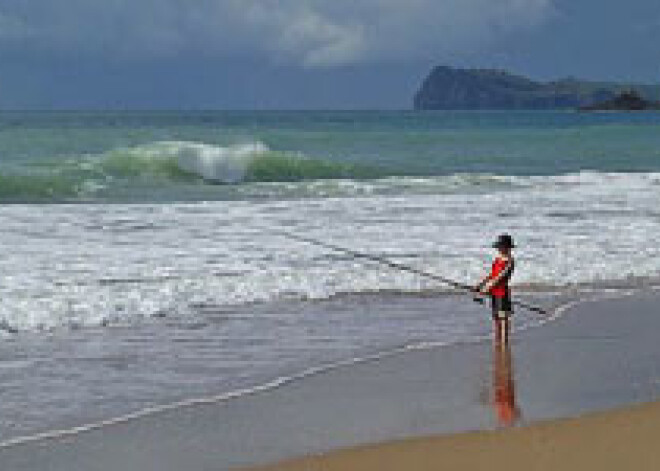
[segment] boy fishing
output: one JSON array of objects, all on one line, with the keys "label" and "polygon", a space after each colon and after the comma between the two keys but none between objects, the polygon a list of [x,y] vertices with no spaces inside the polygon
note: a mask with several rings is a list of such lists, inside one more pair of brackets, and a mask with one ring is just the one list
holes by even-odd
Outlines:
[{"label": "boy fishing", "polygon": [[480,281],[474,290],[485,295],[489,295],[491,299],[492,315],[494,322],[496,340],[505,344],[508,343],[510,327],[510,317],[513,313],[509,283],[514,271],[514,259],[512,255],[512,250],[515,246],[513,239],[509,234],[501,234],[492,246],[499,251],[492,264],[491,272]]}]

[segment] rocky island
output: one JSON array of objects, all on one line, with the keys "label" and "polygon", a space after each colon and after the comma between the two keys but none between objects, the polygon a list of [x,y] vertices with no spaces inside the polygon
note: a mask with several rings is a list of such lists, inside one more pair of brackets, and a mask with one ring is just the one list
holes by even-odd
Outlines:
[{"label": "rocky island", "polygon": [[[570,78],[547,82],[537,81],[502,70],[492,69],[462,69],[445,66],[440,66],[433,69],[421,86],[414,99],[414,108],[418,110],[526,109],[586,109],[600,103],[611,103],[631,88],[630,84],[587,81]],[[635,85],[642,99],[651,102],[660,99],[660,86],[644,85]]]},{"label": "rocky island", "polygon": [[641,111],[660,110],[660,101],[651,101],[644,99],[636,90],[631,90],[623,92],[612,99],[599,103],[579,107],[580,111]]}]

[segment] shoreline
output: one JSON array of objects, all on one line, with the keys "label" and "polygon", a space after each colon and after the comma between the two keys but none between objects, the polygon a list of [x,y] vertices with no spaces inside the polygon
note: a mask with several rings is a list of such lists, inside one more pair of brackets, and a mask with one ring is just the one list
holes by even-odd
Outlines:
[{"label": "shoreline", "polygon": [[[514,338],[508,376],[504,371],[504,388],[516,389],[512,408],[509,393],[502,391],[499,411],[489,395],[497,388],[497,350],[487,342],[423,350],[411,350],[376,361],[357,363],[327,371],[276,388],[225,401],[192,401],[185,407],[165,407],[159,412],[74,435],[64,435],[36,443],[27,443],[0,450],[0,460],[17,469],[36,469],[63,470],[158,469],[231,469],[278,462],[300,456],[413,437],[496,429],[503,426],[498,419],[516,416],[515,408],[520,409],[519,425],[653,400],[660,397],[660,383],[649,375],[660,362],[660,348],[652,334],[660,324],[654,313],[660,294],[653,290],[613,299],[589,301],[568,308],[570,312],[542,328],[527,330]],[[624,375],[612,375],[618,364],[637,364]],[[629,322],[631,312],[637,312],[637,322]],[[613,343],[627,347],[613,349]],[[516,385],[506,386],[511,379]]]},{"label": "shoreline", "polygon": [[646,404],[572,418],[542,422],[525,427],[492,432],[488,431],[420,438],[411,438],[393,442],[347,449],[316,456],[303,458],[268,466],[252,468],[252,471],[336,471],[344,470],[381,471],[411,469],[418,471],[437,470],[440,464],[448,469],[475,470],[492,469],[552,471],[559,469],[593,469],[617,471],[622,469],[655,470],[660,457],[655,438],[660,434],[660,402]]},{"label": "shoreline", "polygon": [[[276,389],[288,387],[297,382],[306,380],[312,377],[355,366],[374,363],[411,352],[449,349],[462,345],[474,345],[487,343],[490,339],[490,333],[484,335],[448,343],[441,341],[422,341],[370,352],[366,351],[358,356],[308,366],[300,370],[240,388],[206,395],[195,395],[171,402],[165,402],[147,407],[128,411],[122,414],[99,418],[95,420],[69,425],[57,426],[50,428],[0,439],[0,451],[17,446],[68,437],[73,437],[93,431],[115,426],[170,411],[203,405],[218,404],[251,396],[265,394]],[[532,324],[519,327],[518,332],[522,333],[532,329],[540,328],[554,321],[577,304],[591,300],[585,293],[582,297],[566,295],[556,295],[554,301],[548,309],[552,314],[548,316],[542,314],[543,320]],[[461,303],[465,302],[465,295],[449,292],[447,297],[430,296],[426,293],[416,296],[411,296],[410,300],[421,299],[436,303],[443,299]],[[621,289],[612,291],[623,297]],[[364,295],[341,295],[348,298]],[[533,292],[528,294],[535,298]],[[367,293],[368,298],[374,296]]]}]

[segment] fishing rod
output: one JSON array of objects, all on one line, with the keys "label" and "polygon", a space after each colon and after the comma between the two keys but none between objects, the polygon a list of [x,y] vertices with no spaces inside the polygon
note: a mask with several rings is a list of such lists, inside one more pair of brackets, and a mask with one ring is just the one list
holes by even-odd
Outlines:
[{"label": "fishing rod", "polygon": [[[468,292],[474,295],[480,293],[472,286],[461,283],[437,274],[431,273],[412,267],[395,262],[383,257],[353,250],[318,240],[286,232],[281,232],[282,235],[293,240],[304,242],[320,247],[347,254],[355,258],[360,258],[375,262],[401,271],[414,274],[443,283],[464,292]],[[522,301],[516,300],[512,300],[512,304],[543,315],[548,315],[548,311],[540,307],[532,305]],[[485,299],[476,296],[472,298],[476,302],[483,304]]]}]

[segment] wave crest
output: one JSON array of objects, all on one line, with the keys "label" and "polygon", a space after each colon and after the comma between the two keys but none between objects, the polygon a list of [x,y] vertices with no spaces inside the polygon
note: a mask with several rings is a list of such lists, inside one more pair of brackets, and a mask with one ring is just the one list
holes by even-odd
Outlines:
[{"label": "wave crest", "polygon": [[162,141],[142,146],[113,152],[105,156],[102,160],[101,166],[105,172],[113,176],[130,177],[146,176],[179,180],[199,179],[213,183],[235,184],[246,182],[284,182],[319,179],[356,178],[375,178],[383,175],[375,170],[352,164],[332,162],[325,160],[309,158],[301,154],[271,150],[267,145],[259,141],[245,143],[228,146],[221,146],[202,143],[181,141]]}]

